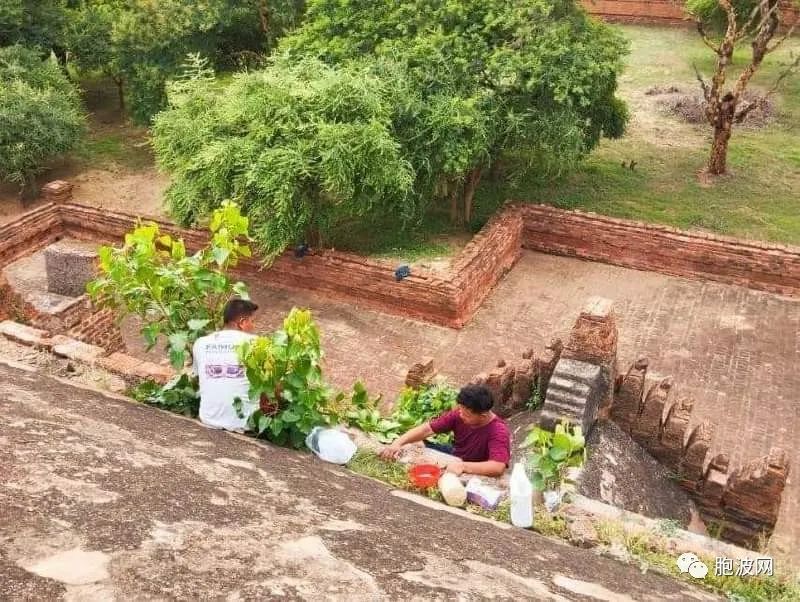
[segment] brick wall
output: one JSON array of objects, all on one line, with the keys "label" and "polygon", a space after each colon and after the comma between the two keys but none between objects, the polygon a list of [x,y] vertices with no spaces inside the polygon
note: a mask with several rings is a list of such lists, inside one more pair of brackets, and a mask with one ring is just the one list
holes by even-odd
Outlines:
[{"label": "brick wall", "polygon": [[109,351],[124,352],[125,346],[122,334],[113,311],[109,309],[94,310],[94,309],[78,323],[71,327],[67,333],[68,336],[84,342],[102,347]]},{"label": "brick wall", "polygon": [[[297,260],[290,251],[277,258],[269,269],[264,270],[257,259],[242,261],[237,271],[240,277],[283,288],[309,290],[378,310],[458,328],[464,325],[485,297],[520,256],[521,222],[514,212],[498,215],[468,246],[465,252],[456,260],[458,276],[454,277],[449,273],[442,275],[415,269],[411,275],[400,282],[394,280],[394,264],[338,251],[323,251]],[[63,205],[62,210],[63,227],[68,236],[100,242],[118,242],[137,222],[133,216],[76,205]],[[189,249],[195,249],[205,244],[207,238],[204,232],[182,229],[163,222],[159,224],[164,231],[183,237]]]},{"label": "brick wall", "polygon": [[[394,264],[336,251],[325,251],[297,260],[288,252],[278,258],[269,269],[264,270],[257,259],[242,261],[238,276],[278,287],[313,291],[368,308],[457,328],[464,325],[519,257],[521,248],[574,257],[679,276],[706,279],[789,295],[800,295],[800,248],[766,244],[680,230],[539,205],[509,205],[490,220],[443,274],[417,269],[401,282],[394,281]],[[134,216],[72,204],[46,205],[0,228],[0,266],[65,236],[102,243],[118,243],[138,222]],[[161,223],[163,230],[184,238],[190,250],[205,245],[206,233]]]},{"label": "brick wall", "polygon": [[49,204],[25,213],[16,219],[7,223],[0,227],[0,270],[4,267],[23,256],[30,254],[41,249],[62,237],[61,217],[62,213],[56,205]]},{"label": "brick wall", "polygon": [[788,295],[800,295],[800,248],[683,231],[678,229],[607,217],[575,211],[565,211],[542,205],[519,205],[525,226],[523,244],[526,248],[547,253],[570,256],[632,268],[678,276],[705,279]]},{"label": "brick wall", "polygon": [[789,470],[787,453],[774,447],[766,457],[756,459],[736,469],[730,467],[727,455],[721,454],[711,457],[710,452],[714,426],[708,421],[692,424],[693,400],[674,397],[671,379],[665,379],[652,383],[647,380],[648,361],[643,358],[636,361],[618,381],[611,411],[611,418],[639,444],[677,475],[680,484],[692,494],[705,521],[718,523],[722,538],[750,547],[759,544],[762,536],[770,537],[776,524]]},{"label": "brick wall", "polygon": [[[673,0],[582,0],[582,4],[588,13],[612,22],[627,22],[680,25],[691,24],[691,19],[684,10],[684,3]],[[788,26],[800,17],[800,11],[787,1],[782,9],[783,21]]]}]

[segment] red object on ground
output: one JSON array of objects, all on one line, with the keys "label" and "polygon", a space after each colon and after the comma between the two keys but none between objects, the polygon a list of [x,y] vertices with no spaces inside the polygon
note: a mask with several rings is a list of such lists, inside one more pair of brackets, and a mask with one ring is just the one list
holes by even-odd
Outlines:
[{"label": "red object on ground", "polygon": [[429,488],[437,485],[439,479],[442,474],[442,469],[435,465],[429,464],[419,464],[411,467],[408,472],[409,479],[414,486],[421,488]]}]

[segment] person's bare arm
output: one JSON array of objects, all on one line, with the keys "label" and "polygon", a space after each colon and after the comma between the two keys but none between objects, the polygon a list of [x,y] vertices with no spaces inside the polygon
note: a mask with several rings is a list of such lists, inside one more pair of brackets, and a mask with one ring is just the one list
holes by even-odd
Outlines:
[{"label": "person's bare arm", "polygon": [[447,466],[447,470],[458,475],[465,473],[491,477],[499,477],[506,471],[506,465],[501,462],[493,460],[488,460],[481,462],[452,462]]},{"label": "person's bare arm", "polygon": [[403,445],[421,441],[434,434],[429,422],[427,422],[408,431],[382,450],[380,454],[384,459],[395,459],[399,454]]}]

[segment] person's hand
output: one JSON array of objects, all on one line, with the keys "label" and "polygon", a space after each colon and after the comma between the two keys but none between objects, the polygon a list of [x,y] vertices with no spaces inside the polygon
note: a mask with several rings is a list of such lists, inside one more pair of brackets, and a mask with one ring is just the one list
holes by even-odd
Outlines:
[{"label": "person's hand", "polygon": [[399,456],[403,446],[393,443],[385,447],[381,451],[379,455],[384,459],[389,460],[394,460]]},{"label": "person's hand", "polygon": [[463,473],[465,469],[464,462],[460,461],[455,461],[457,462],[452,462],[447,465],[446,471],[454,474],[459,476]]}]

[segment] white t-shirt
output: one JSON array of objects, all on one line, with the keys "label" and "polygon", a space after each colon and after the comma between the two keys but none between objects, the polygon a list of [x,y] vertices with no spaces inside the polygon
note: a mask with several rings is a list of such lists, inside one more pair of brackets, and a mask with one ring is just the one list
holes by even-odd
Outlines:
[{"label": "white t-shirt", "polygon": [[[258,406],[249,400],[249,384],[243,367],[238,360],[236,349],[239,345],[256,336],[239,330],[222,330],[197,339],[193,347],[194,372],[199,378],[200,404],[199,413],[200,421],[211,427],[229,430],[245,430],[247,419]],[[233,406],[236,397],[241,398],[243,418],[239,418]]]}]

